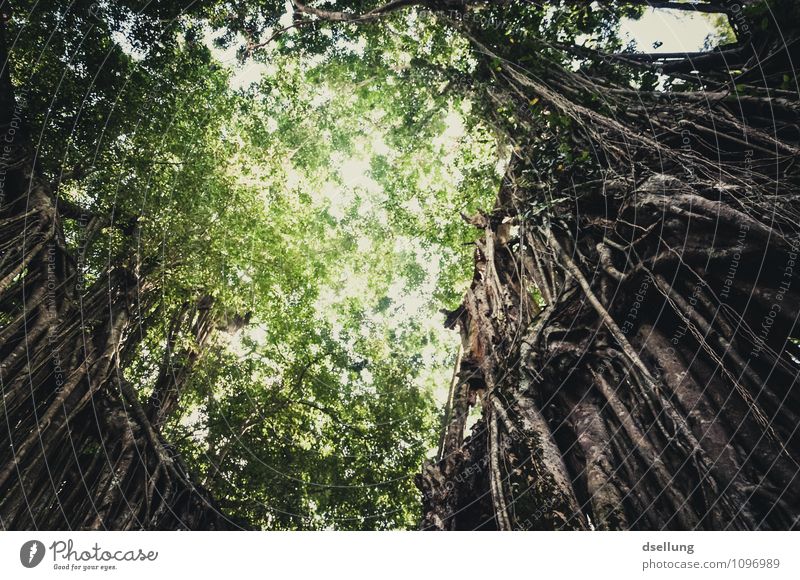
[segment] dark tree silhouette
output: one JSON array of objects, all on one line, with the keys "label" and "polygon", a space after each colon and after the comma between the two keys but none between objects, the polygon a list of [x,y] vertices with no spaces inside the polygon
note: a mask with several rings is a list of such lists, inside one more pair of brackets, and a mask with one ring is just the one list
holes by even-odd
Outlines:
[{"label": "dark tree silhouette", "polygon": [[[757,6],[764,22],[739,21],[739,43],[698,56],[571,53],[590,60],[575,73],[553,61],[546,67],[523,64],[509,47],[483,44],[477,32],[471,40],[492,63],[495,108],[517,110],[524,123],[495,211],[470,220],[486,233],[477,246],[474,282],[461,307],[448,320],[461,331],[464,352],[455,388],[453,422],[439,459],[426,465],[418,483],[425,496],[424,529],[790,529],[800,526],[798,407],[798,268],[798,110],[795,68],[798,33],[788,2]],[[630,67],[687,80],[682,91],[634,90],[601,72],[612,66]],[[561,147],[569,156],[571,167],[543,169],[541,153]],[[464,419],[469,403],[478,401],[483,416],[464,439]],[[541,106],[566,119],[567,131],[555,131],[542,121]],[[529,293],[535,286],[545,304],[539,309]]]},{"label": "dark tree silhouette", "polygon": [[[0,125],[4,137],[0,173],[0,376],[5,427],[0,435],[0,529],[221,529],[242,527],[223,515],[205,491],[193,480],[183,462],[159,434],[158,427],[166,413],[176,405],[181,376],[190,370],[192,355],[185,357],[184,367],[161,378],[148,408],[142,405],[134,388],[123,379],[121,368],[135,348],[143,330],[158,316],[154,289],[141,284],[144,273],[122,255],[96,280],[83,281],[76,259],[67,249],[62,225],[64,217],[83,221],[88,236],[105,224],[100,217],[56,199],[51,185],[37,173],[22,106],[17,103],[10,77],[4,26],[0,26]],[[175,313],[176,320],[195,332],[201,345],[209,326],[202,300]],[[121,221],[112,227],[136,228],[135,222]]]}]

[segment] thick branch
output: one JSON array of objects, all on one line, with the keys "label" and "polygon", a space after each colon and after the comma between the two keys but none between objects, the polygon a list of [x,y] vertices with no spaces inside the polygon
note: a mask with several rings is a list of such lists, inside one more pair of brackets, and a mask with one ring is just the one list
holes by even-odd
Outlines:
[{"label": "thick branch", "polygon": [[375,20],[385,15],[407,7],[425,4],[420,0],[393,0],[368,12],[361,14],[356,14],[340,11],[334,11],[319,9],[302,3],[297,0],[292,0],[292,5],[296,11],[310,16],[314,16],[324,21],[333,22],[361,23]]}]

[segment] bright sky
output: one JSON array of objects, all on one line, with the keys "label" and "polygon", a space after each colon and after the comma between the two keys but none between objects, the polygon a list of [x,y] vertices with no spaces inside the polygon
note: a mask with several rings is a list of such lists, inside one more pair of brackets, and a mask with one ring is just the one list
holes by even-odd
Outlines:
[{"label": "bright sky", "polygon": [[[620,30],[623,39],[627,41],[635,41],[639,51],[651,53],[666,52],[694,52],[702,49],[705,40],[708,35],[717,36],[713,21],[714,16],[709,14],[676,10],[648,8],[639,20],[623,19]],[[656,42],[664,43],[657,47],[653,47]]]},{"label": "bright sky", "polygon": [[215,59],[227,67],[232,71],[232,76],[230,80],[230,84],[233,89],[240,89],[249,87],[251,84],[257,82],[264,74],[269,72],[268,66],[251,58],[242,63],[236,58],[236,52],[240,43],[234,42],[227,48],[223,49],[214,45],[213,42],[215,35],[210,31],[205,34],[204,41],[211,51]]}]

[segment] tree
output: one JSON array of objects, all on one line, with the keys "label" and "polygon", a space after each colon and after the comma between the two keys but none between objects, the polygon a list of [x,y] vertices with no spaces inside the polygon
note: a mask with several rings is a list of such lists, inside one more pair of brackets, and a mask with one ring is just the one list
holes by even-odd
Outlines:
[{"label": "tree", "polygon": [[[396,300],[426,284],[452,303],[468,257],[469,228],[455,221],[420,244],[417,233],[461,209],[473,211],[480,205],[457,186],[428,188],[439,209],[424,216],[407,208],[423,178],[440,170],[472,175],[468,187],[497,182],[492,158],[481,159],[485,126],[463,132],[469,158],[451,155],[447,165],[432,162],[447,144],[445,115],[453,100],[416,71],[400,85],[392,72],[362,65],[355,54],[332,51],[316,66],[279,54],[272,60],[277,70],[249,90],[232,90],[228,73],[209,50],[208,31],[191,18],[215,7],[206,4],[172,22],[180,7],[150,6],[144,15],[128,5],[63,11],[57,4],[17,5],[29,18],[10,22],[14,56],[2,60],[18,85],[24,125],[39,141],[22,139],[8,167],[29,163],[7,206],[4,255],[4,412],[10,428],[3,443],[2,526],[10,528],[223,528],[249,525],[273,528],[393,528],[414,525],[417,499],[411,476],[435,442],[436,412],[430,393],[436,376],[447,373],[442,333],[430,322],[433,306]],[[328,168],[357,157],[376,178],[350,185]],[[389,122],[378,154],[362,117],[382,107]],[[30,190],[50,221],[31,221]],[[442,284],[418,262],[442,260]],[[54,260],[65,268],[48,273],[47,240],[55,240]],[[33,232],[46,232],[45,243],[20,254]],[[30,288],[54,297],[55,309],[40,306]],[[393,249],[353,254],[355,246],[387,244]],[[367,282],[351,289],[343,271]],[[60,21],[67,24],[55,41],[47,40]],[[374,92],[364,80],[378,80],[384,89]],[[410,150],[403,145],[415,139],[427,145]],[[316,98],[325,93],[341,95],[327,103]],[[58,386],[71,378],[62,403]],[[387,155],[399,171],[388,171]]]},{"label": "tree", "polygon": [[[460,328],[465,351],[456,386],[454,424],[438,462],[428,464],[418,482],[425,495],[425,529],[794,529],[798,524],[798,479],[796,311],[797,177],[793,164],[798,138],[784,128],[796,122],[795,48],[776,39],[796,7],[779,2],[749,7],[737,46],[690,58],[661,58],[588,51],[537,41],[536,59],[524,59],[533,49],[521,39],[512,44],[469,30],[477,49],[487,58],[495,86],[492,94],[501,122],[519,142],[494,212],[471,220],[486,233],[476,249],[476,276],[462,306],[450,314],[450,323]],[[483,416],[464,439],[463,409],[479,399]],[[528,291],[535,284],[545,305],[538,309]],[[646,76],[658,73],[666,88],[656,90]],[[780,34],[793,39],[798,31],[784,27]],[[580,68],[572,73],[570,59],[578,59]],[[560,151],[556,160],[545,151]]]},{"label": "tree", "polygon": [[[13,33],[30,125],[50,137],[35,144],[23,136],[4,52],[4,126],[14,145],[4,158],[1,302],[3,409],[9,428],[0,475],[2,527],[221,528],[250,524],[262,527],[396,527],[410,524],[408,475],[435,438],[429,383],[447,384],[442,361],[420,366],[420,350],[443,339],[426,325],[431,305],[399,322],[386,317],[397,272],[409,290],[423,283],[418,256],[442,255],[438,299],[453,300],[465,244],[476,233],[473,282],[446,322],[463,337],[438,455],[416,480],[424,496],[423,529],[688,528],[785,529],[797,526],[796,345],[794,341],[797,155],[794,28],[777,29],[797,16],[790,2],[747,2],[743,12],[714,1],[692,5],[692,10],[728,18],[738,42],[693,55],[641,54],[623,46],[616,32],[621,18],[639,15],[644,2],[480,2],[432,1],[293,3],[289,14],[280,2],[150,4],[144,13],[128,3],[75,13],[44,5],[51,24],[69,18],[75,32],[37,56],[48,23]],[[206,46],[204,25],[219,30],[223,46],[241,42],[240,56],[271,63],[281,73],[250,90],[234,92]],[[460,156],[444,162],[466,177],[457,187],[429,185],[448,179],[438,159],[448,111],[468,118]],[[350,187],[330,175],[333,162],[367,150],[370,183]],[[383,143],[392,154],[376,154],[362,125],[380,110],[387,118]],[[383,247],[397,237],[400,250],[348,259],[353,246]],[[509,156],[502,185],[495,178],[495,137]],[[65,88],[54,108],[28,81]],[[352,201],[334,208],[316,193],[335,186]],[[380,212],[360,213],[372,190],[380,191]],[[111,55],[113,62],[99,83],[88,73]],[[354,293],[340,272],[365,273]],[[93,154],[98,124],[105,125],[103,145]],[[412,209],[419,198],[432,200],[429,213]],[[658,2],[658,8],[688,11],[687,4]],[[206,488],[236,517],[222,515]],[[493,207],[481,202],[490,190],[499,190]],[[481,415],[465,438],[471,408]]]},{"label": "tree", "polygon": [[[114,207],[83,208],[58,194],[71,180],[81,178],[88,158],[82,156],[74,170],[67,171],[56,159],[66,159],[65,140],[35,147],[27,119],[43,113],[36,103],[43,95],[28,88],[15,95],[6,46],[6,26],[3,22],[1,44],[4,146],[3,164],[2,230],[2,407],[7,426],[2,439],[0,525],[4,528],[197,528],[224,529],[244,525],[223,515],[205,490],[196,483],[185,464],[158,432],[122,370],[136,343],[136,334],[149,326],[160,310],[152,287],[140,282],[153,265],[140,263],[128,243],[140,226],[139,220]],[[82,130],[92,123],[91,107],[119,90],[113,79],[88,95],[86,101],[70,102],[68,112],[76,111],[72,145],[79,151],[98,135]],[[97,49],[90,57],[97,57],[107,45],[108,28],[98,33],[107,43],[79,45],[77,51]],[[68,68],[60,80],[85,80],[85,70]],[[130,60],[112,48],[108,56],[133,69]],[[106,127],[124,144],[123,129],[110,122]],[[103,29],[85,13],[76,16],[88,23],[89,31]],[[63,120],[58,104],[51,101],[47,114]],[[34,152],[44,152],[46,161],[39,165]]]}]

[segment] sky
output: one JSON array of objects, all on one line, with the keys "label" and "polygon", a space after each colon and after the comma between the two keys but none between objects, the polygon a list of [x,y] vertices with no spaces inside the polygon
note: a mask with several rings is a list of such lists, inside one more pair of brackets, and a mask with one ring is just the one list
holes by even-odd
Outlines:
[{"label": "sky", "polygon": [[[423,361],[417,384],[435,384],[432,395],[443,407],[448,396],[451,369],[441,366],[457,352],[460,339],[457,333],[444,328],[444,316],[439,311],[442,305],[433,303],[443,259],[435,247],[424,248],[421,241],[397,234],[390,251],[415,254],[415,261],[424,268],[427,277],[412,288],[399,273],[386,294],[392,300],[390,309],[368,313],[369,322],[376,327],[397,330],[415,319],[422,329],[437,336],[437,340],[430,343],[420,352]],[[375,131],[351,154],[332,154],[329,167],[331,178],[320,186],[308,181],[302,170],[289,161],[284,167],[286,190],[301,189],[307,192],[314,205],[324,209],[337,222],[341,222],[353,207],[367,220],[387,221],[384,205],[386,198],[383,188],[371,175],[372,160],[377,155],[392,157],[398,154],[388,144],[379,123],[375,123]],[[323,288],[315,305],[318,315],[329,321],[335,339],[343,329],[334,305],[361,295],[368,286],[367,273],[348,266],[342,268],[335,286]],[[236,58],[236,43],[225,49],[213,45],[214,35],[209,32],[204,40],[217,61],[231,69],[231,88],[246,89],[263,78],[280,74],[269,66],[249,58],[244,64]],[[466,133],[461,111],[454,107],[445,115],[443,131],[433,142],[445,152],[440,161],[443,167],[454,168],[459,151],[459,141]],[[357,241],[358,252],[365,255],[377,250],[368,236],[361,236]],[[241,332],[257,343],[267,333],[256,325]],[[321,96],[310,101],[315,107],[324,108],[333,95],[324,95],[326,88],[321,87]],[[243,335],[232,339],[231,349],[240,354],[244,354]],[[425,211],[417,199],[406,208],[413,213]],[[454,182],[460,178],[456,171],[442,173]],[[358,46],[340,46],[341,49],[359,50]],[[425,189],[425,183],[418,183],[420,191]],[[363,379],[369,382],[371,378],[367,372]],[[370,325],[364,325],[363,331],[368,333]],[[381,118],[380,111],[376,111],[376,118]]]},{"label": "sky", "polygon": [[[620,30],[623,39],[636,42],[638,51],[652,53],[677,52],[693,52],[702,50],[704,42],[708,35],[715,36],[714,16],[703,13],[695,13],[677,10],[648,8],[640,19],[623,19]],[[663,44],[654,46],[658,42]]]}]

